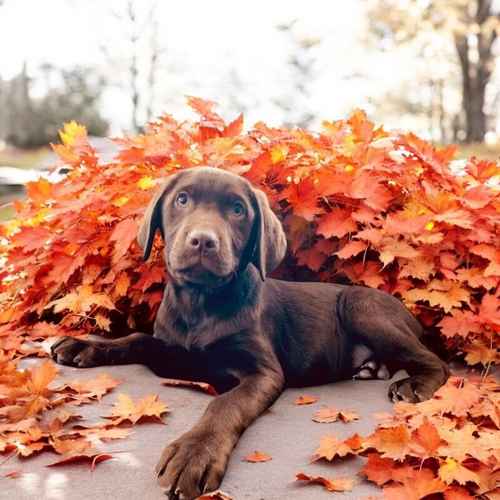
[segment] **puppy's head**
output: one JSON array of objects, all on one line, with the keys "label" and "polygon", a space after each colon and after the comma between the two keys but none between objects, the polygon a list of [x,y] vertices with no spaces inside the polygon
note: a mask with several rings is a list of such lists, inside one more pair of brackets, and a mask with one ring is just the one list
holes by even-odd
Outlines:
[{"label": "puppy's head", "polygon": [[286,251],[286,240],[281,224],[270,208],[264,193],[252,187],[250,183],[242,177],[212,167],[197,167],[182,171],[170,176],[159,189],[146,210],[138,235],[138,241],[144,251],[144,260],[149,257],[155,233],[160,230],[165,242],[165,260],[172,278],[180,285],[190,284],[207,287],[218,287],[229,281],[235,274],[243,270],[250,264],[255,265],[263,279],[279,265]]}]

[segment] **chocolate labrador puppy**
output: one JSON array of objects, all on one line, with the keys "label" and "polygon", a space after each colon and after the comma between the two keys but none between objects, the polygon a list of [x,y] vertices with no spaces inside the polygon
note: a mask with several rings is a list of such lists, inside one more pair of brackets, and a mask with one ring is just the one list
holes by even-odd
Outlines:
[{"label": "chocolate labrador puppy", "polygon": [[156,231],[160,230],[165,242],[164,258],[170,275],[155,323],[153,336],[138,332],[117,340],[81,340],[65,336],[52,347],[52,356],[59,363],[80,367],[133,363],[144,363],[160,376],[209,382],[222,394],[212,400],[198,423],[189,431],[165,448],[156,468],[157,478],[171,498],[191,499],[219,487],[231,452],[244,430],[276,400],[286,386],[317,385],[348,378],[386,378],[403,367],[410,376],[391,384],[389,392],[391,398],[414,402],[426,400],[446,381],[449,372],[445,364],[419,341],[423,331],[420,324],[396,298],[375,289],[322,283],[295,283],[266,278],[285,256],[286,240],[281,224],[270,208],[265,195],[243,178],[215,168],[199,167],[181,171],[168,178],[147,208],[138,236],[146,260],[149,256]]}]

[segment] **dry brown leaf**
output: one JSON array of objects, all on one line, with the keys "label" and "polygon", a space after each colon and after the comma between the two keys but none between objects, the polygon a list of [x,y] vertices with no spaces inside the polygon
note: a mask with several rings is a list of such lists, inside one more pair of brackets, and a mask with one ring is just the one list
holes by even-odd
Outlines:
[{"label": "dry brown leaf", "polygon": [[176,379],[162,379],[162,385],[176,387],[183,387],[200,391],[208,394],[213,396],[217,396],[218,394],[214,387],[208,383],[191,381]]}]

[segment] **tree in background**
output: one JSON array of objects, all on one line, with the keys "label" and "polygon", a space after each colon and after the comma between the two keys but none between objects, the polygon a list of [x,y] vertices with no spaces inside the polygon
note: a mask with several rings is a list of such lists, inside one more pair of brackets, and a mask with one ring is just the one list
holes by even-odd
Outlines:
[{"label": "tree in background", "polygon": [[[100,114],[100,98],[106,82],[88,68],[79,67],[68,70],[59,70],[47,64],[40,68],[39,77],[31,77],[25,64],[20,73],[10,80],[1,83],[0,102],[1,107],[0,122],[0,138],[18,147],[25,148],[39,147],[58,140],[58,131],[62,123],[72,120],[77,120],[86,125],[91,135],[101,136],[107,134],[108,124]],[[42,78],[47,92],[40,96],[35,96],[33,89]]]},{"label": "tree in background", "polygon": [[273,101],[285,112],[285,123],[289,125],[293,124],[301,128],[307,128],[315,118],[315,114],[310,110],[309,99],[311,95],[310,87],[316,75],[315,67],[316,61],[313,50],[320,43],[320,39],[314,37],[298,35],[294,30],[297,20],[281,24],[277,26],[278,31],[284,33],[291,43],[292,47],[288,62],[292,72],[293,95],[289,96],[280,96]]},{"label": "tree in background", "polygon": [[[483,142],[488,129],[488,110],[494,111],[492,105],[495,97],[489,99],[488,89],[495,66],[495,45],[500,29],[500,7],[495,5],[494,0],[372,0],[369,11],[373,28],[383,42],[400,45],[418,41],[425,45],[431,37],[438,35],[454,46],[461,75],[461,90],[462,102],[461,116],[452,118],[455,134],[460,127],[464,142]],[[438,100],[446,82],[432,83]],[[442,115],[439,119],[444,125],[445,119]]]},{"label": "tree in background", "polygon": [[[119,80],[113,83],[128,93],[131,104],[131,128],[133,132],[141,131],[144,123],[154,118],[156,94],[159,73],[162,69],[165,50],[160,43],[159,34],[160,29],[158,19],[159,15],[157,1],[149,2],[149,8],[144,10],[144,5],[134,0],[128,0],[121,10],[113,10],[111,14],[117,23],[117,31],[122,41],[125,45],[125,49],[120,52],[110,50],[111,43],[101,43],[101,50],[109,64],[117,70]],[[124,73],[126,78],[121,78]]]}]

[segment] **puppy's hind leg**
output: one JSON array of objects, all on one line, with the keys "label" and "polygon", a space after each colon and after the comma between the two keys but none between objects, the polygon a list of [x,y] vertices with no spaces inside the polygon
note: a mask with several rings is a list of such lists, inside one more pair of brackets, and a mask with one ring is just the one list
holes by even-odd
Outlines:
[{"label": "puppy's hind leg", "polygon": [[429,399],[439,387],[445,383],[449,375],[449,370],[446,364],[419,341],[422,331],[420,324],[398,300],[388,294],[372,289],[357,287],[351,287],[339,303],[342,327],[354,335],[358,342],[367,346],[373,351],[375,359],[397,369],[405,369],[410,376],[393,383],[389,390],[389,396],[393,401],[404,400],[410,402],[417,402]]},{"label": "puppy's hind leg", "polygon": [[352,354],[352,363],[353,379],[360,379],[365,380],[372,379],[386,380],[391,377],[390,371],[384,363],[381,363],[374,357],[374,353],[369,348],[362,344],[356,344],[353,349]]}]

